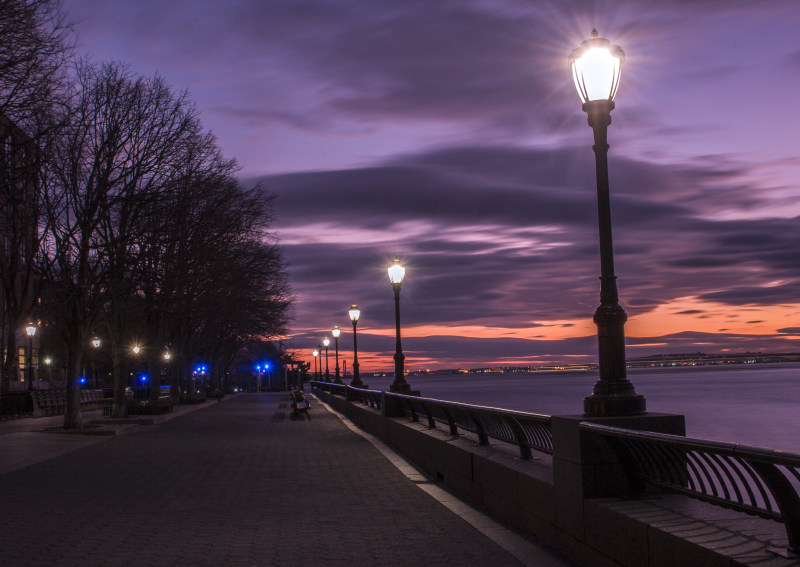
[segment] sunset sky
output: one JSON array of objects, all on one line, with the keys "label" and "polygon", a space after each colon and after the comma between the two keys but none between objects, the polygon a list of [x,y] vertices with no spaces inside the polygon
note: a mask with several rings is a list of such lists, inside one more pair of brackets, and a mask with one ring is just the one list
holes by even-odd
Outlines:
[{"label": "sunset sky", "polygon": [[408,266],[400,297],[407,370],[596,361],[596,341],[592,315],[599,302],[599,261],[592,133],[572,82],[566,57],[595,28],[627,55],[609,133],[609,162],[616,270],[621,302],[630,316],[626,328],[628,357],[670,352],[800,351],[800,123],[797,100],[800,87],[800,2],[793,0],[540,1],[536,0],[157,0],[64,0],[64,9],[76,26],[81,52],[96,60],[120,60],[142,75],[160,74],[177,89],[186,89],[227,155],[238,159],[243,184],[261,183],[278,196],[276,229],[287,260],[296,304],[292,339],[286,343],[306,356],[334,324],[343,328],[340,354],[350,365],[352,340],[347,310],[353,302],[360,306],[359,355],[363,371],[392,369],[394,322],[393,295],[385,270],[396,255]]}]

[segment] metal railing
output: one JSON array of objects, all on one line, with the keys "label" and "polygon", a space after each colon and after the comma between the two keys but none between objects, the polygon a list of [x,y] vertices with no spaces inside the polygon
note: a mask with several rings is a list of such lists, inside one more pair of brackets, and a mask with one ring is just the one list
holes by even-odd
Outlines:
[{"label": "metal railing", "polygon": [[601,435],[619,455],[632,490],[637,493],[644,493],[648,483],[664,489],[724,507],[784,523],[791,550],[800,553],[800,454],[734,444],[687,438],[671,435],[635,431],[583,422],[580,426],[582,430]]},{"label": "metal railing", "polygon": [[347,394],[350,399],[355,399],[359,401],[364,405],[369,405],[369,406],[377,409],[381,409],[383,404],[383,392],[378,390],[372,390],[348,387]]},{"label": "metal railing", "polygon": [[349,397],[371,407],[381,408],[384,401],[394,400],[400,408],[407,409],[410,413],[413,421],[419,421],[421,416],[426,419],[428,427],[436,429],[437,423],[446,424],[451,435],[459,435],[459,429],[476,434],[481,445],[489,445],[489,438],[518,446],[522,459],[532,459],[532,450],[552,455],[553,446],[550,416],[418,397],[374,390],[367,390],[324,382],[312,382],[312,386],[335,394]]},{"label": "metal railing", "polygon": [[406,395],[385,393],[386,397],[392,397],[411,412],[413,421],[418,421],[420,416],[426,417],[428,426],[434,428],[437,422],[447,424],[451,435],[458,435],[458,428],[478,435],[480,445],[489,445],[489,438],[515,445],[519,448],[521,458],[529,460],[532,456],[531,449],[548,454],[553,454],[553,443],[550,416],[439,400]]}]

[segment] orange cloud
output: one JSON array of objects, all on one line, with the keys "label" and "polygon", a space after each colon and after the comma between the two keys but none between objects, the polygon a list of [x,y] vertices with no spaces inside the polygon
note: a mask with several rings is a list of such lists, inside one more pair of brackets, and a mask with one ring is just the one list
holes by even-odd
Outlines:
[{"label": "orange cloud", "polygon": [[800,321],[800,303],[769,305],[752,305],[735,306],[718,302],[705,301],[693,296],[689,296],[675,299],[661,305],[650,311],[632,316],[626,325],[626,334],[631,337],[655,337],[688,331],[708,333],[722,333],[756,335],[770,335],[777,334],[779,329],[798,325]]}]

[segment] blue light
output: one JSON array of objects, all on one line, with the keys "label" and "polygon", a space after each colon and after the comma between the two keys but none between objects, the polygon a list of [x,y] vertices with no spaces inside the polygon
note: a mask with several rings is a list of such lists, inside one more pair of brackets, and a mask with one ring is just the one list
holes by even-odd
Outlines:
[{"label": "blue light", "polygon": [[85,377],[81,376],[79,379],[79,383],[82,384],[86,384],[87,381]]},{"label": "blue light", "polygon": [[143,383],[146,383],[148,380],[148,376],[144,374],[139,377],[139,381]]}]

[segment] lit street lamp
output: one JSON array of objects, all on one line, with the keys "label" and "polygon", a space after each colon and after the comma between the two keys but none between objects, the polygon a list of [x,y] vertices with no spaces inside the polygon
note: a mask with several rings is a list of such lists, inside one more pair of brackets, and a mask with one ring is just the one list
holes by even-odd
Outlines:
[{"label": "lit street lamp", "polygon": [[314,379],[316,380],[318,379],[317,364],[317,359],[320,353],[318,349],[314,349],[312,352],[314,359]]},{"label": "lit street lamp", "polygon": [[326,361],[325,370],[325,381],[330,382],[329,370],[328,361],[328,348],[330,341],[326,336],[322,342],[322,343],[325,348],[325,363]]},{"label": "lit street lamp", "polygon": [[[135,356],[134,370],[134,374],[139,373],[139,358],[138,356],[141,352],[141,346],[135,345],[130,349]],[[139,376],[134,375],[133,379],[133,383],[132,387],[137,387],[139,380]]]},{"label": "lit street lamp", "polygon": [[353,326],[353,361],[352,365],[353,373],[353,379],[350,385],[356,388],[366,388],[366,385],[360,380],[359,369],[359,365],[357,353],[357,336],[356,329],[361,311],[354,303],[349,309],[348,314]]},{"label": "lit street lamp", "polygon": [[[93,387],[96,388],[98,387],[98,379],[96,369],[96,352],[93,352],[92,355],[92,373]],[[99,349],[101,345],[101,341],[98,337],[94,337],[91,342],[92,345],[95,351]]]},{"label": "lit street lamp", "polygon": [[166,349],[163,356],[165,363],[166,370],[165,375],[170,386],[170,392],[175,392],[176,390],[175,386],[173,383],[173,379],[170,364],[171,354],[169,350],[169,346],[165,346]]},{"label": "lit street lamp", "polygon": [[37,329],[36,324],[32,322],[27,325],[25,329],[27,334],[29,338],[28,359],[28,377],[29,381],[28,388],[29,391],[33,389],[33,363],[32,348],[33,338],[36,333]]},{"label": "lit street lamp", "polygon": [[396,257],[393,263],[388,269],[388,274],[394,293],[396,332],[396,351],[394,356],[395,366],[395,378],[390,387],[390,392],[406,393],[410,393],[410,386],[405,379],[404,374],[404,358],[401,345],[399,295],[401,287],[405,274],[405,269],[400,262],[399,258]]},{"label": "lit street lamp", "polygon": [[644,396],[636,394],[633,384],[627,379],[625,349],[624,325],[628,317],[619,302],[614,270],[607,157],[607,128],[611,121],[610,113],[615,107],[614,100],[619,84],[621,65],[625,58],[621,48],[598,36],[598,32],[593,30],[590,38],[584,41],[569,56],[574,81],[594,135],[594,147],[596,166],[601,272],[600,305],[595,312],[594,321],[597,326],[600,376],[594,387],[592,394],[584,400],[584,414],[593,417],[631,415],[645,412],[646,403]]},{"label": "lit street lamp", "polygon": [[338,384],[342,384],[340,376],[340,372],[338,352],[338,339],[340,335],[341,331],[338,326],[334,326],[331,332],[334,338],[335,348],[335,378],[334,382]]}]

